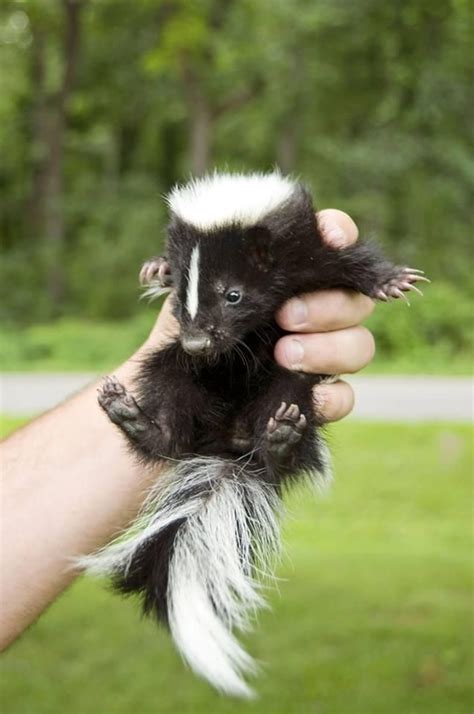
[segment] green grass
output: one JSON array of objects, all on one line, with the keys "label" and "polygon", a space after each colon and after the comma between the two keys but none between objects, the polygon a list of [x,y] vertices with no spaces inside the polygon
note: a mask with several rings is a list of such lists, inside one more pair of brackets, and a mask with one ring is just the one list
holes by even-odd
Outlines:
[{"label": "green grass", "polygon": [[78,582],[3,656],[3,713],[8,714],[116,714],[469,714],[473,708],[472,674],[471,489],[472,456],[469,427],[454,425],[402,426],[346,422],[330,430],[337,477],[330,495],[316,498],[306,492],[293,493],[288,505],[291,514],[285,526],[286,555],[280,569],[279,593],[271,594],[272,610],[261,614],[255,633],[246,638],[249,649],[264,665],[256,684],[260,699],[250,703],[223,698],[185,669],[165,633],[139,618],[135,603],[121,601],[101,584],[85,578]]},{"label": "green grass", "polygon": [[18,417],[12,416],[0,415],[0,438],[2,438],[15,430],[21,426],[25,423],[25,418],[17,416]]}]

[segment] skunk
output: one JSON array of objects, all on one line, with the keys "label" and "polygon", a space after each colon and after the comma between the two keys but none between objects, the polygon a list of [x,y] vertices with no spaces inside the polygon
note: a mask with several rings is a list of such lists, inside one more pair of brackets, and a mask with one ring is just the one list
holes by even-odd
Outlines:
[{"label": "skunk", "polygon": [[134,397],[115,378],[107,378],[99,392],[99,403],[141,461],[148,465],[168,461],[169,471],[160,475],[147,497],[140,516],[128,532],[102,550],[80,560],[90,571],[111,576],[117,589],[125,594],[140,594],[145,614],[152,614],[169,629],[180,652],[192,669],[228,695],[252,696],[244,675],[254,672],[255,664],[233,635],[234,629],[246,630],[256,610],[264,605],[262,578],[269,575],[278,552],[282,491],[301,477],[317,482],[329,476],[329,462],[321,431],[323,420],[314,403],[311,389],[328,376],[293,372],[280,367],[273,358],[274,344],[284,333],[273,317],[283,303],[296,295],[324,288],[348,288],[380,300],[401,297],[424,278],[421,271],[392,265],[374,245],[362,242],[338,250],[323,242],[309,191],[300,183],[277,172],[267,174],[213,174],[174,188],[167,197],[171,218],[167,233],[167,257],[152,258],[142,267],[141,280],[151,297],[171,289],[173,309],[181,330],[173,343],[148,355],[140,366]]}]

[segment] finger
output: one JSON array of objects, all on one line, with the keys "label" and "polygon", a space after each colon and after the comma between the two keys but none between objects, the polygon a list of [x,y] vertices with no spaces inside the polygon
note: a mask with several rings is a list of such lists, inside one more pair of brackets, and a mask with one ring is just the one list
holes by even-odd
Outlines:
[{"label": "finger", "polygon": [[325,209],[316,213],[319,229],[324,240],[333,247],[341,248],[355,243],[358,237],[358,228],[350,216],[344,212],[337,209]]},{"label": "finger", "polygon": [[341,380],[331,384],[317,385],[313,390],[313,395],[317,413],[322,416],[324,420],[329,422],[336,421],[345,417],[352,411],[355,399],[352,387],[346,382]]},{"label": "finger", "polygon": [[179,325],[172,313],[172,301],[171,296],[168,296],[164,302],[156,321],[147,340],[147,346],[154,348],[160,348],[169,343],[179,334]]},{"label": "finger", "polygon": [[311,334],[298,333],[285,336],[278,341],[275,347],[275,359],[282,366],[292,370],[320,374],[332,374],[353,373],[365,367],[372,359],[375,353],[375,343],[372,335],[365,327],[358,326],[332,332]]},{"label": "finger", "polygon": [[305,294],[290,300],[279,310],[276,317],[277,321],[282,328],[289,331],[308,332],[323,332],[342,329],[357,325],[369,316],[374,308],[374,302],[365,295],[348,290],[334,289]]}]

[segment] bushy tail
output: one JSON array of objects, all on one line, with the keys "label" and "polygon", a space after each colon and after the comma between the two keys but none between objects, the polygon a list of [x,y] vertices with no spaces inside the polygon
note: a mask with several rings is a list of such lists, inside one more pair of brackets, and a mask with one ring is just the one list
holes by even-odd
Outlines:
[{"label": "bushy tail", "polygon": [[141,514],[130,531],[101,551],[81,559],[80,564],[91,572],[110,575],[122,592],[141,592],[146,613],[155,610],[158,617],[166,622],[181,653],[192,669],[225,693],[247,697],[253,695],[243,676],[254,672],[255,664],[234,636],[233,629],[247,630],[255,610],[265,605],[261,585],[255,576],[268,575],[279,552],[279,522],[280,500],[274,487],[266,483],[255,473],[224,459],[197,458],[180,462],[173,472],[161,477],[147,499]]}]

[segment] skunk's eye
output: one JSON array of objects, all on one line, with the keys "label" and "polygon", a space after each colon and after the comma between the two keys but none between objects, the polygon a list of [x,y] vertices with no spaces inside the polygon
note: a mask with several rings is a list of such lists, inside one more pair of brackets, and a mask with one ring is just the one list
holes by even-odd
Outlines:
[{"label": "skunk's eye", "polygon": [[242,297],[240,292],[236,290],[232,290],[228,292],[227,292],[225,296],[226,301],[232,304],[236,304],[240,302],[241,298]]}]

